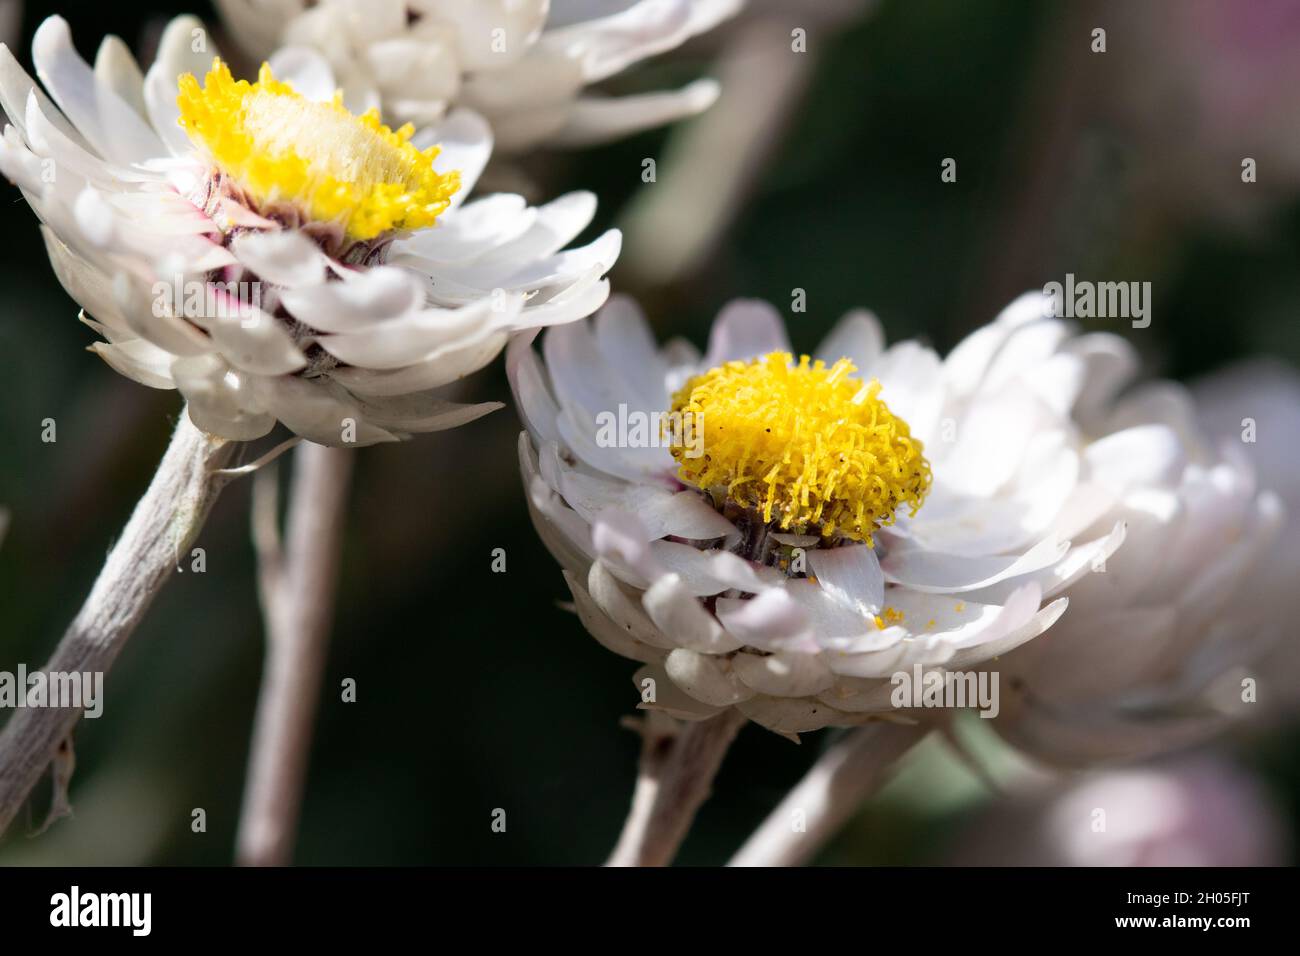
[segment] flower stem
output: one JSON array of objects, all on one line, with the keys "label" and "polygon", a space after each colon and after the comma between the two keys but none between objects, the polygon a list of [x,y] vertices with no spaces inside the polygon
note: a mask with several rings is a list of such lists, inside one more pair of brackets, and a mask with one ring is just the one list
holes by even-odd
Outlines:
[{"label": "flower stem", "polygon": [[730,745],[747,719],[733,708],[702,721],[689,723],[680,729],[667,725],[659,715],[649,714],[641,728],[643,745],[631,810],[617,844],[606,866],[664,866],[671,863],[687,833],[699,808],[710,794],[713,780]]},{"label": "flower stem", "polygon": [[259,583],[266,633],[266,655],[254,726],[236,850],[236,861],[242,865],[286,865],[291,861],[332,620],[354,451],[304,443],[295,451],[295,467],[286,526],[287,546],[281,549],[277,525],[273,474],[259,475],[253,509],[254,538],[259,558]]},{"label": "flower stem", "polygon": [[928,733],[929,726],[876,723],[855,729],[825,752],[796,786],[750,837],[728,864],[732,866],[797,866],[807,863],[830,837],[840,829],[870,795],[887,779],[896,762]]},{"label": "flower stem", "polygon": [[[195,428],[184,410],[157,471],[111,551],[87,599],[43,669],[47,672],[107,673],[159,590],[177,571],[229,476],[220,473],[239,444],[208,435]],[[0,734],[0,834],[5,830],[48,766],[70,752],[69,739],[82,712],[79,708],[27,707],[15,710]]]}]

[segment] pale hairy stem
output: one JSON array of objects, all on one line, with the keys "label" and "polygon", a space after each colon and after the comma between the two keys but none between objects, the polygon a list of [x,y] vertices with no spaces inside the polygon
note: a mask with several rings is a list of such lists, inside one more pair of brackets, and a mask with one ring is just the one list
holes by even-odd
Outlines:
[{"label": "pale hairy stem", "polygon": [[668,725],[659,715],[649,714],[642,726],[643,745],[632,806],[617,844],[606,866],[665,866],[672,862],[700,807],[710,794],[714,778],[731,743],[747,719],[734,709],[728,709],[703,721],[687,723],[679,728]]},{"label": "pale hairy stem", "polygon": [[[184,411],[152,481],[111,550],[83,606],[42,669],[47,672],[107,672],[157,594],[186,557],[221,489],[230,479],[219,471],[229,462],[240,444],[204,434],[195,427]],[[70,736],[83,711],[76,708],[30,707],[16,709],[0,733],[0,834],[8,826],[48,766],[70,754]]]},{"label": "pale hairy stem", "polygon": [[880,723],[857,728],[825,752],[803,778],[751,836],[727,865],[732,866],[798,866],[807,863],[889,777],[898,760],[929,733],[929,726]]},{"label": "pale hairy stem", "polygon": [[286,865],[291,862],[333,615],[354,450],[303,443],[297,448],[283,547],[277,529],[273,475],[260,475],[254,493],[253,534],[259,562],[259,585],[266,635],[266,654],[254,726],[235,857],[239,865]]}]

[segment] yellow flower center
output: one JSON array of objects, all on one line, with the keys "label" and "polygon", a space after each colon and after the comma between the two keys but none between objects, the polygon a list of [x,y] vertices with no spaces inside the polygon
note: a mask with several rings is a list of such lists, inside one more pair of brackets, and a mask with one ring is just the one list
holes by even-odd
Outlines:
[{"label": "yellow flower center", "polygon": [[753,361],[731,361],[691,379],[673,398],[672,411],[692,420],[703,433],[702,454],[684,444],[670,445],[682,481],[762,514],[764,521],[790,532],[840,536],[872,544],[873,529],[893,523],[896,509],[909,503],[914,514],[928,492],[932,476],[920,442],[910,436],[908,424],[891,413],[879,396],[880,382],[853,379],[854,365],[844,357],[829,367],[804,355],[796,364],[789,353],[775,352]]},{"label": "yellow flower center", "polygon": [[264,62],[257,83],[234,80],[227,66],[217,58],[201,86],[191,73],[179,78],[180,125],[220,170],[237,181],[260,204],[293,201],[313,220],[338,223],[351,239],[367,240],[388,232],[420,229],[433,224],[460,185],[459,172],[439,173],[432,168],[439,147],[419,150],[409,142],[414,128],[408,124],[394,131],[381,123],[377,109],[356,117],[345,108],[337,91],[332,102],[312,102],[275,78]]}]

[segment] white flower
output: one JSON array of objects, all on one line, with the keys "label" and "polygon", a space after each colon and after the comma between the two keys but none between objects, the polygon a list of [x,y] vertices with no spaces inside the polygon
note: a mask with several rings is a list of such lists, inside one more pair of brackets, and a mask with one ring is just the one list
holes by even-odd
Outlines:
[{"label": "white flower", "polygon": [[[593,320],[548,331],[540,357],[521,336],[509,346],[507,368],[526,429],[519,454],[535,525],[564,570],[583,624],[608,648],[645,664],[636,679],[654,679],[654,706],[680,717],[701,718],[733,705],[761,724],[785,733],[858,723],[893,712],[898,673],[968,670],[1037,636],[1057,620],[1067,603],[1056,595],[1120,546],[1122,523],[1083,534],[1098,518],[1086,450],[1069,412],[1083,391],[1092,337],[1072,338],[1066,324],[1044,318],[1045,299],[1030,294],[960,344],[945,360],[914,341],[885,348],[879,324],[867,313],[848,314],[814,354],[827,365],[790,365],[786,335],[777,311],[761,302],[735,301],[717,317],[705,357],[680,340],[658,349],[633,304],[617,298]],[[672,447],[649,447],[659,429],[635,431],[645,413],[671,410],[703,415],[703,443],[692,445],[689,417],[667,418]],[[843,356],[860,370],[861,380],[848,376]]]},{"label": "white flower", "polygon": [[[1202,427],[1216,440],[1229,442],[1245,452],[1256,475],[1257,484],[1279,496],[1285,509],[1290,530],[1300,514],[1300,458],[1294,441],[1300,434],[1300,372],[1280,360],[1268,358],[1239,362],[1192,383],[1191,392]],[[1300,591],[1294,584],[1300,573],[1300,535],[1285,532],[1277,537],[1265,558],[1250,575],[1248,600],[1259,605],[1260,616],[1270,629],[1276,657],[1289,674],[1300,677],[1300,648],[1287,639],[1287,629],[1300,614]],[[1300,680],[1292,679],[1283,697],[1293,708],[1300,700]]]},{"label": "white flower", "polygon": [[366,444],[462,424],[497,405],[456,406],[432,391],[489,363],[514,330],[572,320],[590,314],[609,294],[603,275],[617,258],[621,236],[612,230],[583,248],[561,251],[591,220],[595,199],[577,192],[535,209],[514,195],[492,195],[461,205],[492,150],[487,124],[468,111],[455,111],[434,131],[388,130],[374,114],[355,117],[337,101],[328,64],[308,50],[277,53],[256,84],[236,83],[207,49],[202,24],[188,16],[171,22],[146,77],[117,38],[105,39],[92,69],[77,55],[66,22],[53,16],[36,31],[32,57],[50,101],[5,48],[0,48],[0,100],[11,121],[0,144],[0,170],[20,186],[38,218],[58,278],[106,340],[93,348],[118,371],[149,386],[181,390],[196,426],[232,440],[258,438],[280,421],[301,436],[325,444]]},{"label": "white flower", "polygon": [[[1001,661],[1005,706],[995,725],[1013,744],[1045,760],[1063,765],[1140,758],[1190,744],[1261,708],[1294,696],[1295,653],[1288,650],[1289,673],[1264,662],[1293,636],[1298,553],[1292,543],[1278,537],[1287,510],[1273,490],[1260,491],[1255,462],[1288,459],[1292,498],[1298,490],[1293,448],[1300,418],[1300,387],[1292,377],[1262,391],[1263,376],[1256,370],[1252,381],[1222,380],[1206,394],[1208,411],[1219,420],[1213,432],[1204,428],[1191,393],[1171,381],[1148,383],[1117,397],[1137,366],[1132,350],[1120,339],[1109,339],[1091,358],[1097,366],[1083,424],[1095,438],[1089,450],[1095,482],[1111,500],[1097,525],[1122,520],[1129,526],[1125,546],[1112,559],[1071,588],[1071,609],[1047,640],[1025,647]],[[1263,476],[1271,482],[1286,477],[1265,466]]]},{"label": "white flower", "polygon": [[567,0],[279,0],[218,0],[218,6],[236,40],[259,60],[281,45],[307,47],[323,52],[355,104],[382,105],[385,117],[422,124],[438,121],[453,104],[476,109],[489,119],[501,150],[515,151],[541,143],[570,146],[600,142],[691,115],[708,107],[718,95],[717,84],[705,79],[675,91],[613,97],[587,94],[586,87],[615,75],[642,59],[672,49],[738,11],[744,0],[642,0],[633,4],[603,5],[607,14],[587,20],[587,5]]}]

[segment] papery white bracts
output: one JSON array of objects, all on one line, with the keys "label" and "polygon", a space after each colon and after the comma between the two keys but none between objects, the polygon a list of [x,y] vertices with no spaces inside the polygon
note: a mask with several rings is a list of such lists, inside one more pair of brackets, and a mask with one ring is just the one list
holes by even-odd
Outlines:
[{"label": "papery white bracts", "polygon": [[1128,524],[1126,545],[1098,573],[1088,575],[1071,589],[1071,609],[1047,639],[1021,648],[998,663],[1005,687],[1003,712],[994,724],[1013,744],[1049,762],[1074,765],[1143,758],[1199,742],[1232,722],[1294,705],[1295,656],[1286,647],[1300,603],[1295,587],[1300,559],[1294,541],[1280,535],[1289,505],[1300,504],[1300,477],[1294,464],[1294,442],[1300,431],[1300,379],[1269,366],[1221,376],[1192,392],[1172,382],[1149,383],[1120,394],[1137,367],[1131,348],[1115,338],[1092,361],[1106,366],[1083,419],[1094,436],[1095,478],[1114,498],[1107,516]]},{"label": "papery white bracts", "polygon": [[475,109],[489,120],[500,149],[511,152],[538,145],[575,146],[601,142],[697,113],[712,104],[719,90],[713,80],[699,80],[678,90],[612,97],[589,93],[587,87],[613,76],[641,60],[672,49],[736,13],[744,0],[648,0],[604,6],[600,14],[573,0],[263,0],[218,0],[218,6],[236,42],[259,60],[281,46],[311,48],[325,55],[355,108],[381,104],[385,116],[422,125],[439,121],[454,105]]},{"label": "papery white bracts", "polygon": [[[763,302],[732,302],[716,320],[706,356],[679,340],[658,349],[634,304],[615,299],[593,320],[547,331],[539,355],[522,336],[508,350],[507,367],[526,431],[520,438],[520,460],[533,518],[542,539],[561,563],[583,624],[609,649],[643,663],[637,681],[655,680],[654,707],[679,718],[700,719],[732,706],[774,731],[790,734],[905,714],[891,704],[892,675],[914,669],[972,670],[1030,641],[1052,626],[1066,609],[1065,590],[1113,555],[1126,536],[1123,517],[1114,515],[1121,489],[1107,478],[1116,443],[1094,445],[1072,415],[1103,400],[1115,339],[1108,335],[1075,335],[1067,324],[1047,317],[1043,296],[1027,294],[943,359],[914,341],[886,348],[879,323],[866,312],[847,315],[813,357],[852,359],[862,379],[882,382],[880,397],[924,444],[934,483],[921,510],[875,532],[875,551],[863,544],[825,549],[806,539],[808,575],[793,575],[733,553],[741,533],[698,492],[677,482],[675,462],[664,448],[607,447],[595,440],[598,417],[624,406],[647,412],[667,410],[672,393],[691,377],[721,363],[789,349],[781,317]],[[1165,456],[1178,437],[1160,429],[1120,436],[1134,469]]]},{"label": "papery white bracts", "polygon": [[[368,444],[459,425],[499,406],[495,403],[467,406],[445,401],[435,390],[491,362],[512,331],[573,320],[591,313],[609,294],[604,274],[618,256],[621,236],[612,230],[582,248],[563,250],[594,216],[595,197],[575,192],[536,209],[517,196],[500,194],[464,202],[492,152],[492,134],[484,120],[467,110],[452,111],[438,127],[415,133],[415,146],[442,145],[435,169],[460,171],[461,186],[433,228],[394,235],[341,262],[309,223],[265,219],[218,190],[208,165],[178,123],[177,77],[188,72],[201,76],[214,62],[201,23],[188,16],[172,21],[162,37],[157,60],[144,76],[122,41],[110,36],[101,45],[93,70],[77,55],[66,22],[52,16],[36,32],[32,57],[48,98],[5,48],[0,49],[0,102],[11,121],[0,144],[0,170],[18,185],[38,216],[53,266],[67,291],[84,308],[83,319],[107,340],[92,347],[114,368],[146,386],[180,389],[195,423],[210,434],[243,441],[265,435],[278,420],[302,437],[324,444]],[[261,300],[198,316],[174,312],[176,280],[185,284],[257,280]],[[309,49],[273,54],[271,68],[309,101],[328,101],[336,85],[328,64]]]}]

